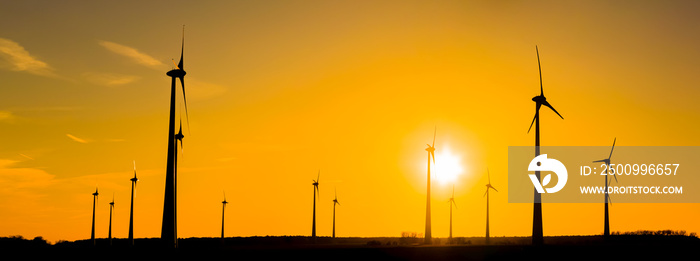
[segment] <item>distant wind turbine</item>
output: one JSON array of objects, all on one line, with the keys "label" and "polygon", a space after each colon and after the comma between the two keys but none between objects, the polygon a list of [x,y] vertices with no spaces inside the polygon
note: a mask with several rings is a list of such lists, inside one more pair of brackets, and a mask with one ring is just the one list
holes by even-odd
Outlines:
[{"label": "distant wind turbine", "polygon": [[222,202],[223,207],[222,208],[222,223],[221,236],[222,242],[223,244],[224,236],[224,232],[225,208],[228,203],[226,200],[225,191],[224,194],[224,200]]},{"label": "distant wind turbine", "polygon": [[181,119],[180,120],[180,131],[175,134],[175,119],[176,89],[176,79],[179,79],[182,87],[184,105],[188,127],[189,121],[185,91],[184,77],[186,73],[184,69],[184,25],[183,32],[181,57],[176,69],[170,70],[166,74],[172,78],[171,85],[170,112],[168,134],[168,153],[166,170],[165,191],[162,223],[161,238],[167,247],[177,248],[178,244],[177,237],[177,155],[176,144],[179,140],[182,149],[182,139],[183,139]]},{"label": "distant wind turbine", "polygon": [[450,240],[453,238],[452,233],[453,229],[452,222],[452,210],[453,204],[455,208],[457,207],[456,204],[454,197],[454,184],[453,186],[453,191],[452,196],[453,197],[449,198],[448,202],[450,205],[450,215],[449,238]]},{"label": "distant wind turbine", "polygon": [[318,186],[319,186],[320,174],[320,169],[316,180],[313,180],[314,192],[313,205],[312,226],[312,238],[315,243],[316,235],[316,201],[317,193],[319,198],[320,198],[320,192]]},{"label": "distant wind turbine", "polygon": [[[540,117],[539,110],[542,105],[548,107],[553,111],[561,118],[563,118],[546,99],[543,92],[542,75],[539,54],[537,46],[536,47],[537,54],[541,91],[540,95],[533,97],[532,99],[536,104],[536,112],[532,122],[528,130],[528,134],[534,123],[536,127],[535,142],[535,156],[540,156]],[[533,220],[532,241],[533,245],[542,245],[543,243],[542,209],[541,202],[541,195],[534,188]],[[538,180],[540,179],[540,171],[536,171],[535,174]]]},{"label": "distant wind turbine", "polygon": [[113,200],[109,203],[110,207],[110,213],[109,226],[108,235],[110,247],[112,244],[112,217],[114,205],[115,204],[114,199],[114,194],[113,196]]},{"label": "distant wind turbine", "polygon": [[427,192],[426,215],[426,219],[424,241],[425,244],[431,244],[431,236],[432,238],[431,229],[431,214],[430,195],[431,187],[430,164],[430,160],[432,155],[433,163],[435,163],[435,156],[434,152],[435,150],[434,146],[436,135],[436,128],[434,134],[434,139],[432,145],[427,144],[428,148],[424,149],[428,152],[428,157],[427,180]]},{"label": "distant wind turbine", "polygon": [[129,229],[128,235],[130,244],[132,246],[134,245],[133,226],[134,221],[133,217],[134,211],[134,195],[137,181],[138,181],[136,174],[135,159],[134,162],[134,177],[129,180],[132,182],[131,197],[130,216]]},{"label": "distant wind turbine", "polygon": [[490,236],[489,217],[489,189],[493,189],[494,191],[498,192],[496,188],[491,185],[490,178],[490,173],[488,169],[487,168],[488,182],[486,185],[486,191],[484,195],[485,197],[486,195],[486,237],[485,235],[486,244],[488,244],[490,240]]},{"label": "distant wind turbine", "polygon": [[[608,158],[600,160],[594,161],[592,162],[603,162],[607,167],[605,170],[605,184],[604,207],[604,233],[603,235],[607,237],[610,233],[609,228],[609,209],[608,204],[610,200],[608,192],[608,185],[609,181],[608,170],[610,166],[611,162],[611,158],[614,148],[616,142],[616,138],[615,138]],[[616,175],[612,175],[617,183]]]},{"label": "distant wind turbine", "polygon": [[93,194],[92,192],[93,198],[93,206],[92,225],[91,240],[93,243],[93,245],[96,245],[95,236],[95,214],[96,204],[98,197],[99,193],[97,187],[96,190]]},{"label": "distant wind turbine", "polygon": [[333,200],[333,225],[332,234],[332,238],[335,238],[336,232],[335,234],[336,222],[336,214],[335,216],[336,210],[336,205],[340,205],[339,201],[337,199],[337,192],[336,190],[335,197]]}]

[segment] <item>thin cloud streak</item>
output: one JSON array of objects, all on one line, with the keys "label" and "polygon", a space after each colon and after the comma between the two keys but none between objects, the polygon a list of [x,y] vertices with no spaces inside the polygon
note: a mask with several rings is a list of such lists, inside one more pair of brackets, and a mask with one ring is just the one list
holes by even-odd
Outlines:
[{"label": "thin cloud streak", "polygon": [[108,73],[85,73],[84,76],[89,82],[100,85],[109,86],[114,86],[125,85],[136,81],[140,79],[140,77],[132,75],[127,75]]},{"label": "thin cloud streak", "polygon": [[108,41],[99,41],[99,44],[108,50],[117,54],[125,56],[131,59],[135,62],[139,64],[151,67],[155,67],[163,65],[163,63],[156,59],[146,54],[141,52],[134,48],[116,43]]},{"label": "thin cloud streak", "polygon": [[53,77],[57,76],[54,72],[53,68],[51,67],[45,62],[39,60],[33,56],[18,43],[8,39],[0,38],[0,58],[9,63],[12,71],[21,71],[43,76],[49,76]]},{"label": "thin cloud streak", "polygon": [[84,139],[82,139],[70,134],[66,134],[66,136],[75,141],[81,143],[88,143],[88,141]]}]

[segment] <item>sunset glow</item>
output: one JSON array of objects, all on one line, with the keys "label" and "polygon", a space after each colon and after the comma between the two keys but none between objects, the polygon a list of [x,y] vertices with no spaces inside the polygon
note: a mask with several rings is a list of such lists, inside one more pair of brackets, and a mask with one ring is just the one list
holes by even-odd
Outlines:
[{"label": "sunset glow", "polygon": [[[545,95],[564,119],[547,107],[540,109],[542,146],[610,146],[614,138],[617,146],[700,146],[700,33],[700,1],[368,1],[265,1],[3,1],[0,11],[0,141],[0,236],[43,237],[49,241],[90,239],[94,190],[99,189],[95,218],[97,238],[108,237],[109,205],[114,195],[113,236],[127,238],[134,162],[138,178],[134,199],[134,233],[137,238],[160,237],[164,204],[171,78],[166,75],[185,54],[187,110],[177,81],[176,124],[182,121],[184,139],[177,143],[177,232],[179,237],[218,237],[222,222],[222,190],[227,194],[225,234],[230,237],[312,235],[312,181],[321,170],[316,208],[318,236],[331,236],[334,192],[338,197],[336,233],[340,237],[401,236],[402,232],[423,233],[426,219],[427,144],[436,143],[431,195],[433,237],[448,237],[450,210],[448,203],[454,185],[453,234],[457,237],[485,235],[487,168],[496,191],[489,192],[490,236],[531,236],[534,205],[508,202],[508,146],[534,146],[534,129],[528,133],[536,108],[532,98],[540,94],[540,68]],[[700,232],[700,203],[618,203],[609,208],[611,232],[667,229]],[[602,235],[604,204],[544,204],[543,209],[543,235]]]}]

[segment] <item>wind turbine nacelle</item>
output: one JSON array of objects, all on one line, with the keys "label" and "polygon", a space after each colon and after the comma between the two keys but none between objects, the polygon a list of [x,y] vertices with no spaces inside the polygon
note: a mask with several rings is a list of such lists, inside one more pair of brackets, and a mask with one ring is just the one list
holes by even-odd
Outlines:
[{"label": "wind turbine nacelle", "polygon": [[532,101],[540,103],[544,103],[546,100],[547,99],[543,96],[536,96],[532,98]]},{"label": "wind turbine nacelle", "polygon": [[171,77],[176,77],[180,78],[185,76],[186,74],[187,73],[183,70],[179,69],[174,69],[169,71],[165,74]]}]

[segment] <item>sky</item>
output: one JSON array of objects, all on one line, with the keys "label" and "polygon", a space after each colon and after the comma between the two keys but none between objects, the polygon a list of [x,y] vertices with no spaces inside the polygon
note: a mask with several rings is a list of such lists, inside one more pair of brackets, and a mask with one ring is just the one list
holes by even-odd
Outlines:
[{"label": "sky", "polygon": [[[165,176],[170,78],[165,75],[179,59],[184,28],[184,65],[189,122],[185,117],[181,90],[178,86],[177,119],[182,119],[185,137],[178,164],[178,237],[219,237],[223,198],[227,199],[225,236],[311,235],[313,181],[320,172],[317,214],[317,235],[331,236],[333,200],[337,194],[337,237],[400,236],[402,232],[423,233],[425,223],[427,148],[435,133],[436,161],[432,189],[432,236],[445,238],[449,233],[449,200],[454,186],[454,236],[482,236],[485,231],[485,186],[489,169],[491,184],[499,190],[490,194],[490,232],[492,236],[531,236],[532,204],[508,203],[508,146],[533,146],[535,134],[526,132],[534,114],[532,98],[540,93],[536,46],[541,60],[543,84],[548,100],[565,119],[545,109],[541,112],[543,146],[609,146],[616,137],[617,146],[699,146],[700,98],[700,22],[698,1],[145,1],[0,1],[0,25],[0,236],[43,237],[51,242],[90,238],[94,190],[99,189],[96,213],[96,237],[108,237],[109,203],[114,199],[113,236],[127,238],[130,195],[135,164],[138,177],[135,199],[135,237],[160,237]],[[698,204],[624,203],[611,205],[611,231],[672,229],[700,232]],[[544,235],[590,235],[602,233],[603,204],[543,204]]]}]

